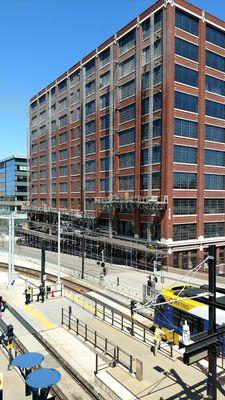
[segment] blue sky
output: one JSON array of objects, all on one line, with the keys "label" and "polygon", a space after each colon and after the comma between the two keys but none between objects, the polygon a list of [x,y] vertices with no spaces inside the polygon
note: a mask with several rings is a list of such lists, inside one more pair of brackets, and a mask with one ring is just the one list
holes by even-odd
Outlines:
[{"label": "blue sky", "polygon": [[[66,70],[81,58],[100,44],[148,7],[155,2],[150,0],[69,0],[2,0],[0,6],[0,38],[1,50],[0,73],[0,158],[13,154],[26,154],[27,130],[27,107],[29,98]],[[225,12],[224,1],[206,0],[192,0],[193,4],[225,20]]]}]

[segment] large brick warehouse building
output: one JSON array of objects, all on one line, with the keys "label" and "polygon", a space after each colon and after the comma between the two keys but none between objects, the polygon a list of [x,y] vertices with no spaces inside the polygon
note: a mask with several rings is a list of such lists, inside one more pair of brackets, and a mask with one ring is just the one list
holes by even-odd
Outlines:
[{"label": "large brick warehouse building", "polygon": [[181,268],[191,268],[203,259],[209,244],[217,243],[217,263],[222,265],[225,261],[225,84],[225,23],[183,0],[160,0],[81,60],[30,100],[30,207],[72,210],[76,213],[94,216],[100,228],[112,223],[109,234],[163,243],[167,248],[169,265]]}]

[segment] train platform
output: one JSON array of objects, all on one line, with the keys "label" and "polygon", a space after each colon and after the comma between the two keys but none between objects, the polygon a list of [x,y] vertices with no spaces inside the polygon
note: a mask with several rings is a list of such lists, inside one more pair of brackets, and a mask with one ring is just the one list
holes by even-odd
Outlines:
[{"label": "train platform", "polygon": [[[12,323],[16,334],[24,345],[30,351],[39,351],[46,356],[45,365],[60,369],[60,366],[53,356],[46,353],[46,349],[37,341],[29,331],[29,326],[34,327],[44,339],[52,345],[62,357],[92,385],[95,389],[103,394],[103,398],[107,399],[113,396],[117,399],[126,400],[136,399],[159,400],[162,396],[163,400],[188,399],[204,399],[206,387],[206,370],[202,365],[196,364],[191,367],[185,366],[182,361],[182,354],[175,350],[172,359],[166,343],[155,357],[150,350],[151,346],[143,343],[96,318],[88,310],[66,298],[56,298],[47,300],[43,303],[35,303],[25,306],[24,301],[24,283],[20,278],[11,289],[5,288],[6,274],[0,272],[0,288],[1,294],[10,305],[15,309],[17,314],[13,315],[8,311],[4,312],[3,319],[7,324]],[[98,352],[95,348],[70,329],[61,326],[61,307],[67,309],[71,305],[74,316],[86,324],[92,329],[111,341],[143,363],[143,380],[139,381],[120,366],[110,367],[102,356],[102,352]],[[73,399],[75,395],[71,378],[63,373],[63,379],[60,387],[67,392],[68,398]],[[96,377],[94,373],[97,352],[101,358],[101,367]],[[218,399],[223,400],[225,393],[222,383],[218,389]],[[82,393],[77,397],[86,400],[87,394]],[[28,326],[24,326],[24,321],[28,322]],[[224,375],[221,371],[221,380]]]}]

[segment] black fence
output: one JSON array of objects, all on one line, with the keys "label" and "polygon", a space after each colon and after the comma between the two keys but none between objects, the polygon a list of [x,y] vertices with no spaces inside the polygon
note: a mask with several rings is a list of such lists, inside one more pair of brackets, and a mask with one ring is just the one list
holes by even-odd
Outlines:
[{"label": "black fence", "polygon": [[62,308],[62,325],[66,325],[69,329],[73,330],[76,334],[82,336],[84,340],[92,344],[94,347],[99,349],[104,352],[104,355],[109,357],[113,365],[120,364],[125,368],[131,373],[135,372],[135,360],[133,356],[125,351],[102,335],[88,326],[88,325],[72,315],[69,309],[68,311]]}]

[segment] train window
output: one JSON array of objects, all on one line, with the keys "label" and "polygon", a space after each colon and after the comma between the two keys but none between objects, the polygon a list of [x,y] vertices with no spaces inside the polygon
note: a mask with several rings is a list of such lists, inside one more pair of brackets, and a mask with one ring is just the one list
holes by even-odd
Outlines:
[{"label": "train window", "polygon": [[187,321],[188,326],[189,324],[191,334],[196,334],[204,331],[204,320],[202,319],[187,313],[181,310],[174,308],[173,309],[173,324],[179,328],[182,329],[183,326],[185,321]]}]

